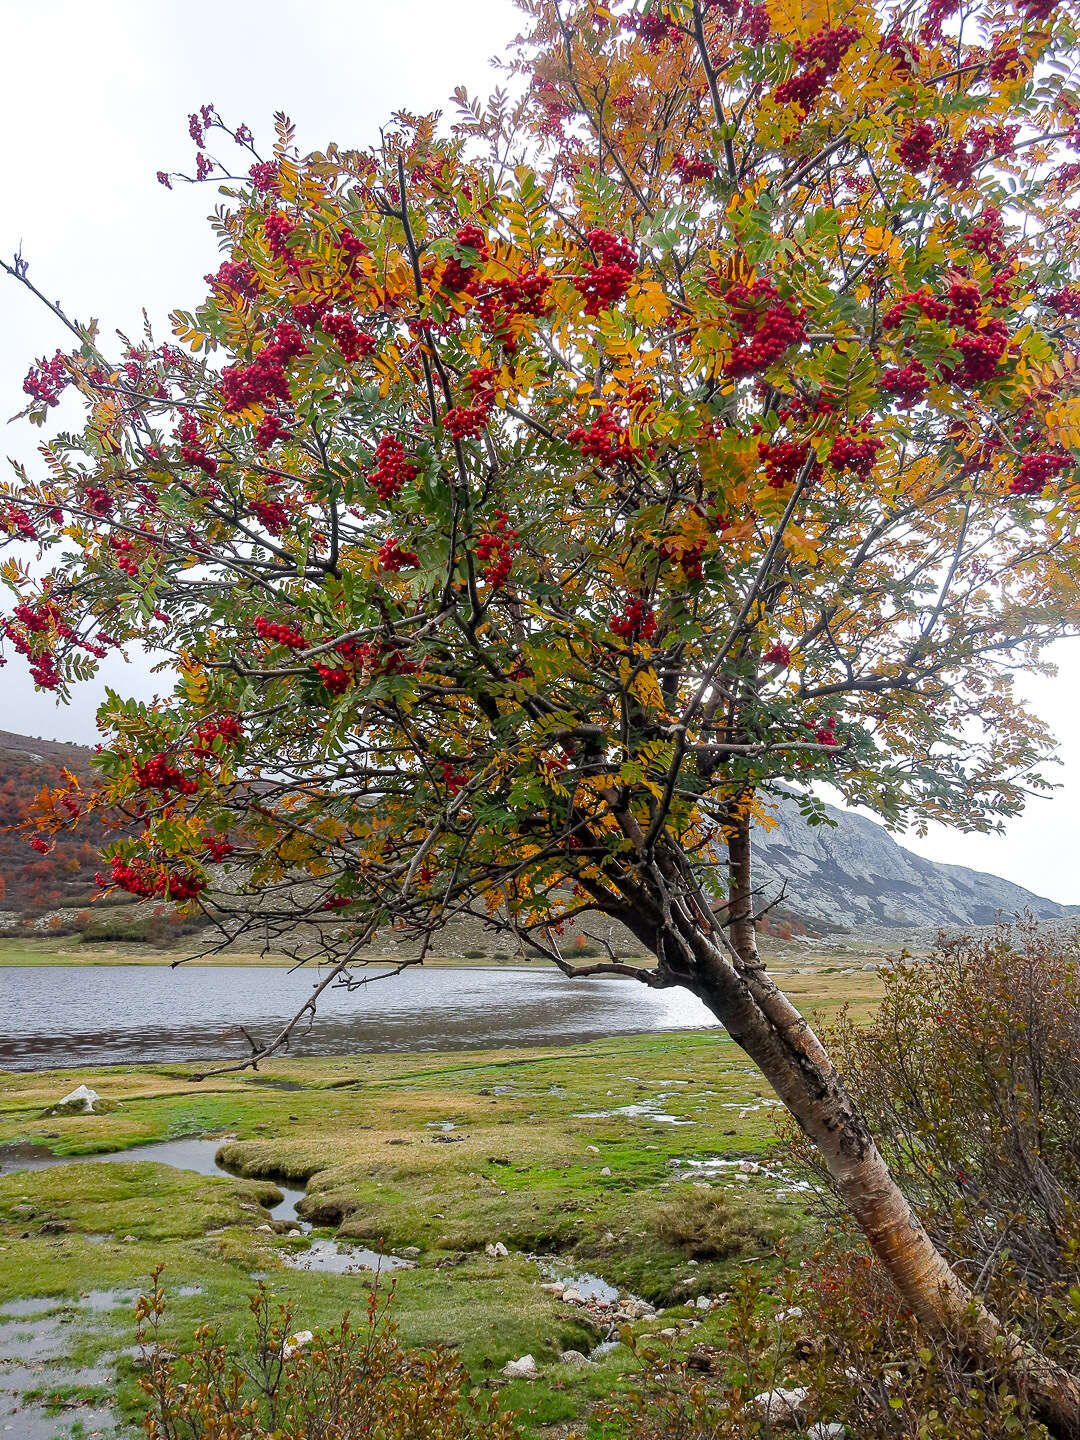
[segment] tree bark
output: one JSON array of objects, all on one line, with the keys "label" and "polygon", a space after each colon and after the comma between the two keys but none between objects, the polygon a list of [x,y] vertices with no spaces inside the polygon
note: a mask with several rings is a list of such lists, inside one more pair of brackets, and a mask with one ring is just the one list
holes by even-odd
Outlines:
[{"label": "tree bark", "polygon": [[757,951],[752,910],[750,823],[746,817],[734,819],[728,838],[731,887],[728,914],[731,955],[703,926],[681,936],[695,956],[693,988],[765,1076],[784,1105],[821,1152],[839,1192],[892,1283],[919,1320],[993,1372],[1004,1366],[1050,1432],[1066,1440],[1080,1440],[1080,1384],[1074,1376],[1003,1326],[948,1264],[899,1188],[825,1050],[809,1024],[768,977]]}]

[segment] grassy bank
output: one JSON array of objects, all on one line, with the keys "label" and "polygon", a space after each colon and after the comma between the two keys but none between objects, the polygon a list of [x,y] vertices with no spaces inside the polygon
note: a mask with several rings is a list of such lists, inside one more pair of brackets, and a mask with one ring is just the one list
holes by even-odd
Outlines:
[{"label": "grassy bank", "polygon": [[[55,1335],[56,1357],[41,1369],[42,1398],[113,1401],[130,1420],[138,1403],[130,1298],[161,1260],[170,1294],[169,1337],[180,1344],[206,1319],[232,1334],[243,1321],[256,1273],[295,1306],[297,1328],[314,1329],[364,1307],[372,1275],[313,1273],[288,1267],[288,1257],[322,1236],[416,1256],[416,1267],[394,1275],[394,1311],[406,1344],[451,1341],[477,1381],[491,1383],[529,1414],[526,1434],[553,1438],[621,1383],[633,1364],[623,1348],[578,1371],[558,1363],[562,1349],[589,1350],[606,1332],[595,1315],[540,1288],[552,1272],[530,1256],[550,1256],[560,1276],[588,1272],[652,1302],[663,1313],[637,1322],[637,1331],[665,1330],[676,1349],[708,1339],[711,1322],[691,1306],[698,1296],[723,1294],[743,1263],[775,1264],[774,1247],[783,1238],[796,1252],[813,1234],[803,1195],[792,1189],[775,1142],[776,1107],[761,1079],[730,1040],[699,1032],[622,1038],[558,1049],[282,1060],[251,1074],[194,1081],[183,1067],[133,1067],[0,1075],[0,1143],[45,1146],[71,1163],[0,1176],[0,1307],[16,1301],[16,1317],[0,1315],[0,1357],[30,1331]],[[149,1162],[81,1163],[77,1156],[189,1135],[219,1136],[234,1176],[204,1176]],[[817,972],[790,977],[806,1008],[830,1010],[847,998],[867,1007],[877,995],[877,976]],[[275,1179],[306,1186],[310,1238],[266,1232]],[[52,1114],[54,1103],[81,1080],[100,1093],[99,1114]],[[539,1362],[540,1378],[507,1384],[498,1378],[502,1364],[527,1352]],[[496,1241],[509,1250],[506,1259],[484,1253]]]}]

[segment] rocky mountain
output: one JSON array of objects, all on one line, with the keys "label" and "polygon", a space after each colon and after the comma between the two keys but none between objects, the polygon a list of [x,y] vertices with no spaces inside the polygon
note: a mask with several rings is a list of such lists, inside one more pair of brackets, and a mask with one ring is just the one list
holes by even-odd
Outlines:
[{"label": "rocky mountain", "polygon": [[[879,823],[826,806],[834,825],[807,826],[793,801],[781,800],[777,808],[775,828],[755,831],[755,881],[766,901],[784,895],[775,913],[806,922],[812,931],[981,925],[992,924],[998,915],[1028,908],[1039,918],[1058,919],[1080,914],[1080,906],[1065,906],[1043,898],[1005,880],[961,866],[934,863],[905,850]],[[94,891],[93,874],[100,867],[99,852],[109,835],[94,823],[60,837],[48,855],[36,854],[18,828],[42,785],[58,785],[63,768],[88,776],[90,751],[82,746],[33,738],[0,729],[0,906],[14,925],[16,915],[47,915],[54,908],[86,905]]]},{"label": "rocky mountain", "polygon": [[785,912],[846,930],[865,927],[886,928],[993,924],[999,913],[1007,915],[1026,908],[1041,919],[1060,919],[1080,914],[1080,906],[1066,906],[1044,898],[1006,880],[962,866],[930,861],[901,847],[880,823],[827,805],[826,812],[835,825],[807,826],[794,801],[780,800],[774,829],[756,828],[754,838],[755,882],[767,900],[783,894],[782,907]]}]

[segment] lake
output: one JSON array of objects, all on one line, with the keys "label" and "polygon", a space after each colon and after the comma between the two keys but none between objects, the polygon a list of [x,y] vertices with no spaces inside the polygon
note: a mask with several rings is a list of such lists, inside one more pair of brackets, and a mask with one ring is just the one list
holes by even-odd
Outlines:
[{"label": "lake", "polygon": [[[170,967],[122,966],[0,967],[0,1069],[25,1070],[84,1065],[234,1060],[250,1053],[240,1025],[262,1043],[273,1036],[309,995],[317,972],[236,966]],[[298,1027],[287,1054],[309,1056],[408,1051],[447,1051],[572,1043],[612,1035],[698,1028],[719,1024],[701,1002],[682,989],[655,990],[627,978],[571,980],[552,969],[503,968],[415,969],[354,991],[331,989],[320,998],[317,1016]]]}]

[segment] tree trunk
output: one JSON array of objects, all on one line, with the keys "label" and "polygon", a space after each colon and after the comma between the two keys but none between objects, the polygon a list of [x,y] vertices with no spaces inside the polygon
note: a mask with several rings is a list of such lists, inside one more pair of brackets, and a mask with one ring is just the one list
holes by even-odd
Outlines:
[{"label": "tree trunk", "polygon": [[1080,1440],[1080,1385],[1075,1377],[1018,1337],[1008,1332],[955,1272],[940,1253],[893,1178],[827,1054],[808,1023],[766,975],[756,947],[752,910],[749,820],[737,818],[729,833],[730,890],[728,931],[734,956],[729,957],[703,926],[682,937],[695,956],[693,988],[759,1068],[791,1114],[821,1152],[839,1192],[899,1293],[925,1327],[946,1337],[991,1371],[1005,1365],[1041,1420],[1054,1435]]}]

